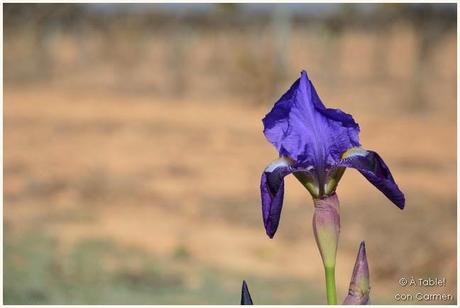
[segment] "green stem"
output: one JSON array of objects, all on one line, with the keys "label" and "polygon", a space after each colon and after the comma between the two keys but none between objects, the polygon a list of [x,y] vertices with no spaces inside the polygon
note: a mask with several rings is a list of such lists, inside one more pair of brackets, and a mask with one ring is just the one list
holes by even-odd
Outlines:
[{"label": "green stem", "polygon": [[335,282],[335,267],[325,267],[326,288],[327,294],[327,303],[330,305],[336,305],[337,303],[336,287]]}]

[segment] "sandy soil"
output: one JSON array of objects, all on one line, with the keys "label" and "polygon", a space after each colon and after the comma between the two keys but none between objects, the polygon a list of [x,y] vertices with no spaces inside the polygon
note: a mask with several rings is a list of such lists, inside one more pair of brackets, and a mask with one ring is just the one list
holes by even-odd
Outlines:
[{"label": "sandy soil", "polygon": [[[195,101],[191,100],[154,99],[144,96],[118,96],[109,94],[77,92],[53,86],[33,87],[10,87],[5,90],[4,125],[4,182],[6,237],[34,228],[57,236],[64,254],[80,238],[105,237],[167,257],[180,247],[185,247],[196,261],[219,267],[265,276],[282,275],[307,278],[314,282],[322,278],[321,261],[315,246],[311,228],[312,203],[309,196],[293,178],[287,178],[284,213],[275,239],[269,240],[264,231],[261,219],[258,184],[261,171],[277,154],[264,139],[260,120],[267,111],[267,106],[249,107],[236,100]],[[338,190],[342,213],[342,231],[337,264],[337,280],[339,292],[345,294],[359,241],[366,240],[374,295],[389,301],[398,288],[397,281],[402,276],[447,277],[447,291],[456,291],[456,136],[455,107],[444,104],[442,108],[425,112],[410,112],[394,108],[372,112],[372,105],[361,109],[359,103],[347,107],[344,102],[340,107],[352,113],[361,126],[361,140],[364,147],[378,151],[386,161],[407,198],[406,210],[400,211],[354,170],[347,171]]]}]

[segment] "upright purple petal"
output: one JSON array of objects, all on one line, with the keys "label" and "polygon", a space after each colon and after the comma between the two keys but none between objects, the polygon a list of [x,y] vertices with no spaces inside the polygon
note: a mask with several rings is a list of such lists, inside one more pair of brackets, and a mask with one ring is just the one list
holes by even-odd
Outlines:
[{"label": "upright purple petal", "polygon": [[252,299],[248,289],[248,287],[245,280],[243,280],[242,286],[241,301],[241,305],[253,305]]},{"label": "upright purple petal", "polygon": [[336,109],[329,109],[324,106],[306,72],[302,71],[301,76],[291,87],[275,104],[272,110],[267,114],[263,120],[265,136],[276,148],[282,156],[289,157],[297,162],[310,165],[320,170],[324,170],[327,165],[333,165],[348,148],[359,146],[359,126],[350,115]]},{"label": "upright purple petal", "polygon": [[293,172],[288,162],[285,158],[280,158],[269,165],[262,174],[260,188],[261,188],[262,210],[264,224],[267,235],[272,239],[278,227],[283,204],[284,192],[284,177]]},{"label": "upright purple petal", "polygon": [[340,166],[349,167],[357,169],[363,176],[377,188],[397,206],[401,209],[403,209],[405,205],[405,196],[396,183],[388,167],[380,156],[375,152],[358,148],[350,150],[349,154],[345,153],[345,157],[337,164]]}]

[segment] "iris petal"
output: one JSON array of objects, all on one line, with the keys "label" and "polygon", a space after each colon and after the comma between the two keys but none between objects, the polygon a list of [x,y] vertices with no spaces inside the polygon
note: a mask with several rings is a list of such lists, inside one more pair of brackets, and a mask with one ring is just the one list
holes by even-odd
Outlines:
[{"label": "iris petal", "polygon": [[293,171],[288,161],[284,158],[280,158],[269,165],[262,174],[260,188],[261,188],[262,210],[264,224],[267,235],[272,239],[278,227],[283,204],[284,192],[284,177],[293,172]]},{"label": "iris petal", "polygon": [[388,167],[380,156],[375,152],[358,148],[354,148],[346,152],[343,159],[338,164],[339,166],[355,168],[370,182],[384,194],[389,199],[397,206],[401,209],[403,209],[405,205],[405,196],[399,188],[394,179]]},{"label": "iris petal", "polygon": [[302,71],[301,76],[291,87],[275,104],[273,108],[263,119],[264,133],[269,142],[273,144],[282,156],[289,157],[299,163],[313,165],[318,170],[323,170],[328,165],[334,165],[340,158],[341,154],[350,148],[359,146],[359,126],[351,116],[337,109],[329,109],[324,106],[306,72]]}]

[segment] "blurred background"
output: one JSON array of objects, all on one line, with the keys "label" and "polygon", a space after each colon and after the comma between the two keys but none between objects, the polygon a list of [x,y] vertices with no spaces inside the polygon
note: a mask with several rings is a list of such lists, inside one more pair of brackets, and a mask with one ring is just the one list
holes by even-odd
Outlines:
[{"label": "blurred background", "polygon": [[[399,288],[400,277],[447,278],[447,287],[423,289],[419,291],[456,294],[456,4],[135,4],[8,4],[3,5],[4,41],[4,300],[5,304],[238,304],[242,279],[247,279],[255,304],[317,304],[326,303],[321,260],[314,241],[311,225],[313,205],[309,195],[293,177],[286,180],[285,204],[279,230],[272,241],[265,234],[261,218],[259,184],[261,171],[278,155],[262,134],[262,118],[305,68],[326,105],[350,112],[361,126],[363,147],[378,151],[390,167],[395,178],[406,195],[406,210],[400,211],[356,171],[348,169],[337,191],[341,200],[342,230],[337,259],[337,282],[340,301],[345,296],[360,240],[366,240],[371,276],[373,304],[397,304],[395,293],[414,293],[419,290]],[[403,303],[431,304],[414,300]],[[457,300],[436,302],[454,304]]]}]

